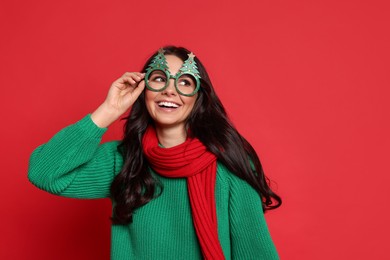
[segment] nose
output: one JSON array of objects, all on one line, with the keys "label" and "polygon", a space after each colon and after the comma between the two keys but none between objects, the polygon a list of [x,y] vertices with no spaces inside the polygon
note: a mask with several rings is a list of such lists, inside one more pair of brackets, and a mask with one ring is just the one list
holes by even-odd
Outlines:
[{"label": "nose", "polygon": [[175,86],[175,80],[171,78],[168,82],[168,86],[163,90],[163,94],[172,95],[177,95],[177,92]]}]

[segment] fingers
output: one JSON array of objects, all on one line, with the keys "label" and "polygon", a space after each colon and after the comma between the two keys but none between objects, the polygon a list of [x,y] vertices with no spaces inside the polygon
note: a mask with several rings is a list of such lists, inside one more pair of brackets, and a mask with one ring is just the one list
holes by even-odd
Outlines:
[{"label": "fingers", "polygon": [[126,84],[126,83],[131,85],[132,87],[136,87],[137,84],[143,79],[145,75],[144,73],[136,72],[126,72],[121,78],[122,82],[120,82]]},{"label": "fingers", "polygon": [[122,94],[120,94],[120,97],[123,102],[124,107],[125,105],[126,110],[133,105],[135,101],[136,101],[143,91],[145,87],[145,81],[142,79],[134,88],[130,87],[126,90],[122,91]]},{"label": "fingers", "polygon": [[119,78],[113,82],[108,92],[105,102],[118,111],[126,111],[129,107],[133,105],[133,104],[145,88],[145,84],[144,80],[145,74],[137,72],[126,72]]},{"label": "fingers", "polygon": [[145,81],[143,80],[139,82],[138,86],[134,89],[133,94],[137,97],[141,94],[145,87]]}]

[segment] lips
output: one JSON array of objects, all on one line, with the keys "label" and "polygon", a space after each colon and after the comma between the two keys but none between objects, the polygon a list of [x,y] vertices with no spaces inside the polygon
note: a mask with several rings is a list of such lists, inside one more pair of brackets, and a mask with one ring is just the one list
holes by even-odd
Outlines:
[{"label": "lips", "polygon": [[159,107],[164,108],[178,108],[180,105],[176,103],[168,101],[158,101],[160,102],[156,102]]}]

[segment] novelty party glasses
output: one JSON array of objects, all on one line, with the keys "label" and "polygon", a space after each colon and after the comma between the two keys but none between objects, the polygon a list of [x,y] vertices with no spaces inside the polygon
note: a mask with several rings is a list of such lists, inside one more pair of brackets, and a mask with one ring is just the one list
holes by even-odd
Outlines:
[{"label": "novelty party glasses", "polygon": [[191,96],[195,95],[198,91],[200,87],[200,78],[196,63],[194,60],[195,55],[192,53],[188,54],[188,58],[183,64],[179,71],[175,75],[171,75],[164,54],[164,50],[160,49],[157,55],[154,57],[146,71],[145,79],[146,87],[150,90],[156,92],[162,91],[167,88],[170,79],[174,79],[176,91],[181,95],[186,96]]}]

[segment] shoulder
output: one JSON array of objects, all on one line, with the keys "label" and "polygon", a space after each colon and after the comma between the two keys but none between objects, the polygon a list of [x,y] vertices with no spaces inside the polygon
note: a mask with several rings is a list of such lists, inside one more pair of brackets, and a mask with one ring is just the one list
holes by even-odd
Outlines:
[{"label": "shoulder", "polygon": [[234,193],[236,192],[241,193],[239,192],[244,192],[250,194],[251,194],[256,197],[258,197],[259,196],[256,190],[245,180],[239,177],[227,168],[224,164],[219,161],[218,160],[217,167],[217,181],[232,192]]},{"label": "shoulder", "polygon": [[115,140],[107,142],[101,144],[99,149],[103,150],[104,151],[103,153],[107,154],[107,156],[112,158],[114,160],[115,166],[116,169],[119,170],[122,168],[124,160],[122,155],[118,149],[118,147],[121,143],[122,142],[118,140]]},{"label": "shoulder", "polygon": [[222,162],[218,161],[217,164],[217,180],[230,189],[240,189],[245,190],[250,189],[254,191],[253,187],[243,179],[242,179],[235,174],[226,167]]},{"label": "shoulder", "polygon": [[217,167],[216,180],[220,183],[225,187],[229,187],[230,185],[230,183],[229,176],[233,174],[222,162],[218,161],[217,162]]},{"label": "shoulder", "polygon": [[104,149],[111,151],[114,153],[119,153],[118,148],[118,147],[121,143],[121,141],[119,140],[115,140],[111,141],[105,142],[101,144],[101,148]]}]

